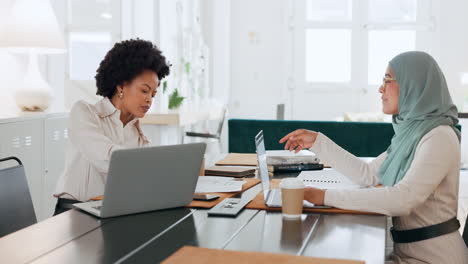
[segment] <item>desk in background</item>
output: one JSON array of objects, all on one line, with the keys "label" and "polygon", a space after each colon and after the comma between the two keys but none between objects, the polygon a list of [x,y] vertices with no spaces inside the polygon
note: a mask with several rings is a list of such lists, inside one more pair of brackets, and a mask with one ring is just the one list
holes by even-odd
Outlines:
[{"label": "desk in background", "polygon": [[183,137],[185,127],[199,124],[206,121],[215,120],[220,119],[223,113],[223,109],[220,107],[215,107],[211,108],[202,108],[195,110],[171,110],[166,113],[160,113],[156,112],[152,113],[147,113],[140,121],[146,136],[152,141],[152,145],[160,145],[177,144],[181,143],[182,135]]}]

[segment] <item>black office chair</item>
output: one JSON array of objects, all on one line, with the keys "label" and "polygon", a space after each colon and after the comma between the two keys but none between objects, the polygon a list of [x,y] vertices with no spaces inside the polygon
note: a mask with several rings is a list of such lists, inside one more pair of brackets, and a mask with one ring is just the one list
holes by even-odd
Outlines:
[{"label": "black office chair", "polygon": [[464,229],[462,236],[465,243],[468,248],[468,214],[466,220],[465,224]]},{"label": "black office chair", "polygon": [[[217,129],[216,133],[207,133],[197,132],[191,131],[185,132],[185,137],[195,137],[208,139],[209,138],[217,140],[218,142],[220,152],[222,151],[221,136],[221,134],[224,122],[227,115],[227,111],[225,106],[222,111],[221,119],[219,120],[220,122]],[[184,143],[184,136],[182,139],[182,143]]]},{"label": "black office chair", "polygon": [[36,223],[37,219],[35,214],[23,165],[19,159],[15,157],[8,157],[0,160],[2,162],[13,160],[17,161],[20,164],[18,165],[0,170],[0,237],[4,236],[23,228]]}]

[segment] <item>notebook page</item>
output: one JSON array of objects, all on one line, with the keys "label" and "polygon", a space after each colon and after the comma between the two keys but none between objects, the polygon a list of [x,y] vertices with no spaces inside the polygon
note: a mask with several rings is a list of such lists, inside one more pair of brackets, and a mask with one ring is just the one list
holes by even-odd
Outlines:
[{"label": "notebook page", "polygon": [[333,169],[323,169],[325,170],[307,171],[303,171],[296,177],[303,180],[305,185],[317,188],[324,189],[354,189],[363,188],[359,185],[354,183],[350,180],[344,175],[340,173]]}]

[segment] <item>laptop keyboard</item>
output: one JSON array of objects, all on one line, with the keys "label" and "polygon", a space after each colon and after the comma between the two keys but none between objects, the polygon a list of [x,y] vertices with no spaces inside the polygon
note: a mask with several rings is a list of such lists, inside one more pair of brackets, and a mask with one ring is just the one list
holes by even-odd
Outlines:
[{"label": "laptop keyboard", "polygon": [[267,205],[270,207],[280,207],[282,206],[281,195],[281,191],[278,189],[271,189],[270,192],[268,199]]},{"label": "laptop keyboard", "polygon": [[96,209],[96,210],[100,211],[102,206],[93,206],[92,208]]}]

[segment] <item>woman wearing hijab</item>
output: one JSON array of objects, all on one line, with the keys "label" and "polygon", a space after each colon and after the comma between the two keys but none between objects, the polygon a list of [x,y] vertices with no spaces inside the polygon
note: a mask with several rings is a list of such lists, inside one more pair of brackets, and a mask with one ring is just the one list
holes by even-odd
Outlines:
[{"label": "woman wearing hijab", "polygon": [[[405,52],[390,60],[382,85],[378,90],[382,95],[383,113],[393,115],[392,122],[395,134],[388,149],[371,162],[366,163],[337,145],[322,133],[301,129],[290,133],[281,139],[280,143],[286,142],[285,149],[298,151],[304,148],[309,148],[323,159],[328,161],[333,168],[347,176],[354,182],[370,188],[351,190],[324,190],[313,188],[306,188],[304,199],[317,205],[327,205],[339,208],[374,212],[392,216],[393,227],[391,231],[394,242],[394,250],[387,263],[468,263],[468,250],[458,230],[460,224],[456,218],[458,198],[460,150],[460,132],[454,127],[458,122],[456,108],[452,102],[444,76],[436,62],[431,56],[423,52]],[[382,184],[380,188],[371,187]]]}]

